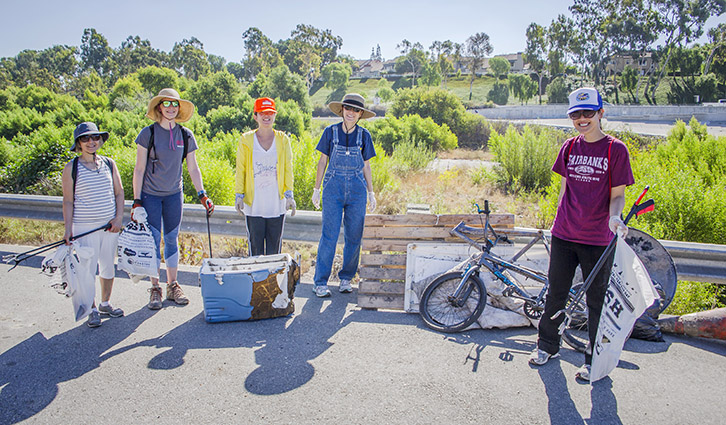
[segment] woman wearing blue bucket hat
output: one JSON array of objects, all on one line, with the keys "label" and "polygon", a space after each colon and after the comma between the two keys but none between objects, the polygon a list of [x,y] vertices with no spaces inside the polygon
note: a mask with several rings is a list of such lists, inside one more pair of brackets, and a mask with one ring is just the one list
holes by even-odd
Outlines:
[{"label": "woman wearing blue bucket hat", "polygon": [[[570,93],[568,115],[579,135],[564,141],[552,170],[561,176],[561,186],[556,216],[552,229],[551,255],[548,274],[549,286],[544,311],[538,327],[539,336],[537,345],[528,362],[536,366],[545,364],[548,360],[559,356],[560,336],[558,329],[564,318],[561,314],[556,320],[551,317],[565,306],[577,266],[581,265],[583,276],[587,277],[596,264],[615,233],[625,236],[627,227],[620,218],[625,204],[625,187],[634,183],[627,147],[623,142],[603,132],[600,122],[604,114],[602,97],[595,88],[580,88]],[[585,363],[577,372],[576,377],[589,382],[592,354],[592,345],[595,340],[612,264],[612,255],[597,275],[587,292],[589,344],[585,356]]]},{"label": "woman wearing blue bucket hat", "polygon": [[117,166],[111,158],[99,156],[97,152],[109,136],[108,132],[100,131],[94,122],[83,122],[74,129],[74,141],[70,150],[81,154],[66,164],[62,176],[63,198],[63,212],[65,228],[64,238],[68,244],[72,237],[98,228],[108,223],[111,227],[106,231],[97,231],[75,240],[76,245],[93,248],[92,265],[98,264],[98,271],[101,287],[101,302],[98,308],[94,302],[86,323],[90,327],[97,327],[101,325],[101,314],[119,318],[124,315],[124,311],[109,304],[115,273],[114,262],[116,255],[118,237],[121,229],[124,209],[124,192]]}]

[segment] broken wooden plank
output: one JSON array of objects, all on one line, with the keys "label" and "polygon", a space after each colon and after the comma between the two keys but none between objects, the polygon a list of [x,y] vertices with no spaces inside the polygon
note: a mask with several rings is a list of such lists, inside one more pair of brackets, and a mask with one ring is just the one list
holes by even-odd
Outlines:
[{"label": "broken wooden plank", "polygon": [[388,280],[405,280],[405,268],[393,268],[371,267],[361,267],[359,270],[359,275],[361,279]]},{"label": "broken wooden plank", "polygon": [[405,282],[383,282],[372,280],[363,280],[359,282],[358,294],[378,294],[399,295],[403,296],[405,289]]},{"label": "broken wooden plank", "polygon": [[361,254],[360,262],[361,266],[379,265],[400,266],[405,267],[406,263],[406,254]]}]

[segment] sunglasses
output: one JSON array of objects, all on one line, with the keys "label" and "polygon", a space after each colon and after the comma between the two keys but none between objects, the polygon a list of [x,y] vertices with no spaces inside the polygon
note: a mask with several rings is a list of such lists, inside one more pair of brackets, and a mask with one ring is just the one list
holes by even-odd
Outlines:
[{"label": "sunglasses", "polygon": [[170,101],[166,100],[168,101],[162,101],[161,104],[162,105],[165,107],[171,107],[169,106],[177,107],[179,106],[179,102],[177,101]]},{"label": "sunglasses", "polygon": [[98,141],[102,138],[100,134],[96,134],[92,135],[85,135],[78,138],[79,141],[84,143],[90,141],[88,140]]},{"label": "sunglasses", "polygon": [[595,114],[599,111],[593,110],[577,110],[579,111],[575,111],[568,114],[570,118],[574,120],[579,119],[582,115],[586,118],[591,118],[595,116]]},{"label": "sunglasses", "polygon": [[357,113],[363,111],[359,108],[347,105],[343,105],[343,109],[346,110],[351,111]]}]

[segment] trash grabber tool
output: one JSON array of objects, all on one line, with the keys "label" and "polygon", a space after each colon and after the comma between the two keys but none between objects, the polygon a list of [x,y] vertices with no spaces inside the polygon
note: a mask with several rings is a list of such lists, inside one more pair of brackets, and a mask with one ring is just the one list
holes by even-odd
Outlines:
[{"label": "trash grabber tool", "polygon": [[[616,233],[612,239],[575,296],[569,306],[564,309],[560,310],[552,316],[553,320],[562,314],[565,314],[565,318],[558,328],[560,336],[568,326],[571,321],[573,310],[579,303],[591,285],[598,273],[614,250],[616,245],[618,237]],[[634,216],[643,214],[654,209],[654,202],[652,198],[640,204],[641,201],[649,189],[649,186],[646,186],[631,208],[629,212],[623,221],[626,225],[630,220]]]},{"label": "trash grabber tool", "polygon": [[208,231],[209,251],[209,255],[211,259],[213,256],[212,251],[211,234],[209,216],[210,218],[210,214],[208,211],[206,214],[207,227]]},{"label": "trash grabber tool", "polygon": [[[8,255],[3,257],[3,261],[7,263],[13,262],[15,263],[12,268],[7,271],[13,270],[21,262],[31,257],[47,251],[65,244],[65,240],[61,240],[21,253]],[[100,230],[106,230],[110,228],[112,224],[108,223],[105,225],[100,227],[70,238],[70,242],[90,234]]]}]

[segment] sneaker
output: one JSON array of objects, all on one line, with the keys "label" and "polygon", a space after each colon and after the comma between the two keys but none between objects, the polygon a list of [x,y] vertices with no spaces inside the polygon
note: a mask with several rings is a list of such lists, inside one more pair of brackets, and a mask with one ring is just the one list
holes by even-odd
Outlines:
[{"label": "sneaker", "polygon": [[98,308],[100,314],[109,316],[115,318],[124,316],[124,314],[123,310],[119,308],[114,308],[110,303],[106,305],[101,304]]},{"label": "sneaker", "polygon": [[350,293],[354,290],[353,289],[351,285],[351,281],[346,279],[344,279],[340,281],[339,290],[340,293]]},{"label": "sneaker", "polygon": [[162,290],[160,286],[153,286],[148,290],[150,293],[150,300],[147,307],[152,310],[159,310],[162,306]]},{"label": "sneaker", "polygon": [[549,361],[547,360],[553,359],[559,357],[560,353],[551,354],[543,350],[536,348],[531,354],[529,359],[529,363],[533,365],[539,366],[543,365]]},{"label": "sneaker", "polygon": [[87,321],[86,323],[88,327],[93,328],[101,326],[101,320],[99,311],[95,309],[93,309],[88,317]]},{"label": "sneaker", "polygon": [[177,281],[173,281],[172,283],[167,285],[167,300],[173,301],[177,304],[182,305],[187,305],[189,302],[189,300],[183,292],[180,286]]},{"label": "sneaker", "polygon": [[322,298],[331,296],[331,293],[327,285],[314,285],[313,287],[313,291],[317,297]]},{"label": "sneaker", "polygon": [[591,365],[585,364],[576,372],[576,378],[584,381],[588,382],[590,381],[590,377]]}]

